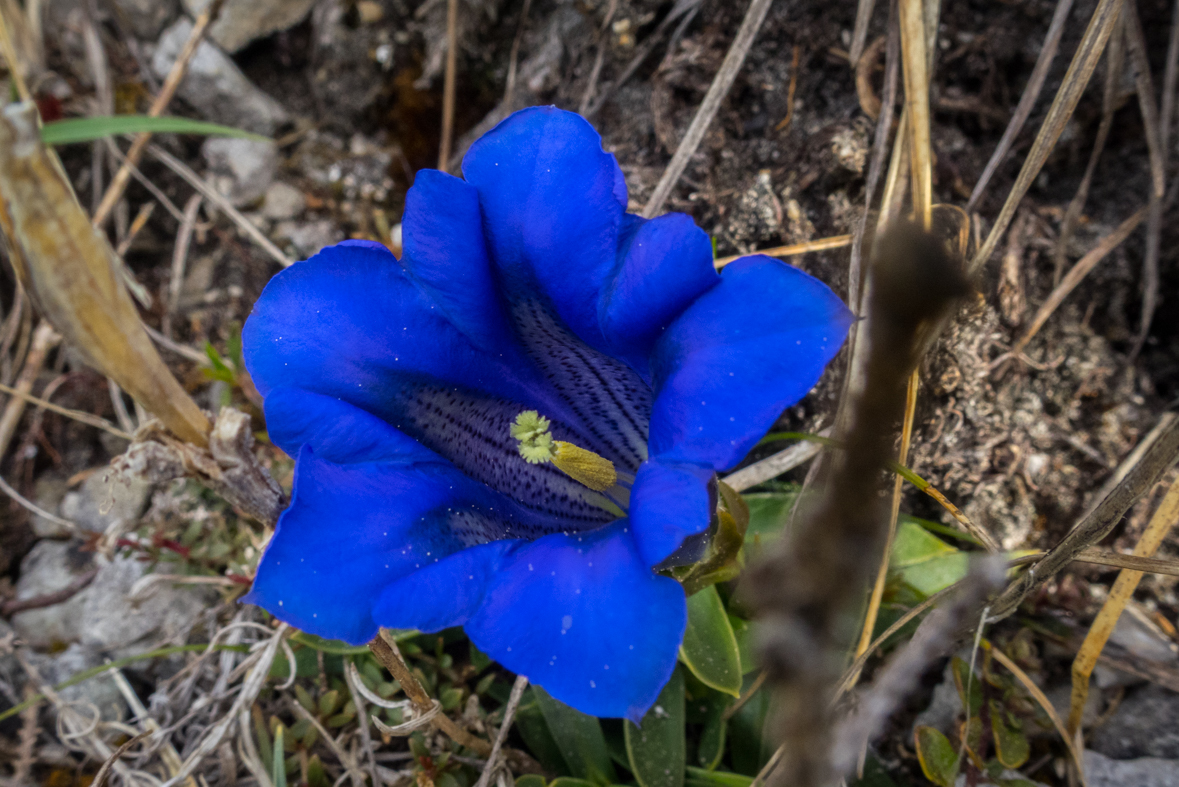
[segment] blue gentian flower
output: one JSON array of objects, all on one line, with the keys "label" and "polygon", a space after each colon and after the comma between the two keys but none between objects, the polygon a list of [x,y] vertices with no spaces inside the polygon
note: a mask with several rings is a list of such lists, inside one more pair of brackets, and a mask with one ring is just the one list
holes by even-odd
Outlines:
[{"label": "blue gentian flower", "polygon": [[[419,173],[405,200],[402,260],[378,244],[348,240],[286,269],[267,285],[243,331],[246,364],[264,398],[270,438],[297,460],[292,498],[260,563],[249,600],[306,632],[359,644],[371,640],[380,626],[434,631],[461,625],[475,645],[510,671],[527,676],[559,700],[593,716],[641,719],[673,671],[686,622],[685,594],[677,581],[656,571],[691,537],[709,529],[715,502],[715,473],[737,464],[784,410],[807,393],[841,344],[853,316],[825,285],[785,263],[762,256],[742,258],[716,273],[709,237],[682,213],[647,220],[626,213],[627,191],[619,165],[584,118],[553,108],[529,108],[509,117],[473,145],[463,161],[463,180],[431,169]],[[557,461],[577,450],[613,474],[604,482],[576,480]]]}]

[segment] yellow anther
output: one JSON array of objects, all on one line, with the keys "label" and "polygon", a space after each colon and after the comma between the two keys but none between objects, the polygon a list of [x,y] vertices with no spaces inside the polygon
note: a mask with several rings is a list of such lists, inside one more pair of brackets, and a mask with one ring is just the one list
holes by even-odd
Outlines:
[{"label": "yellow anther", "polygon": [[519,453],[530,465],[551,462],[560,470],[576,481],[595,491],[601,492],[612,488],[617,482],[616,470],[610,461],[593,452],[564,441],[554,441],[549,431],[551,422],[533,410],[520,412],[510,428],[512,437],[519,440]]},{"label": "yellow anther", "polygon": [[570,477],[595,491],[604,491],[614,486],[617,480],[616,470],[611,462],[597,454],[565,441],[555,441],[556,451],[552,461],[555,466]]}]

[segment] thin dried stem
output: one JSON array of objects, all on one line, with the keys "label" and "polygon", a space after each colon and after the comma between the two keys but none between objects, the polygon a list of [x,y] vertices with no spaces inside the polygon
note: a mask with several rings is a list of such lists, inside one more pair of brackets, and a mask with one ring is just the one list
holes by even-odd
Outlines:
[{"label": "thin dried stem", "polygon": [[932,219],[932,155],[930,133],[929,80],[923,0],[899,0],[899,13],[905,97],[911,159],[913,206],[919,221],[925,229],[929,229]]},{"label": "thin dried stem", "polygon": [[1112,32],[1123,0],[1099,0],[1068,70],[1018,175],[990,232],[968,267],[967,275],[974,276],[987,263],[1015,214],[1016,209],[1042,167],[1075,110]]},{"label": "thin dried stem", "polygon": [[448,167],[453,142],[458,41],[457,30],[458,0],[447,0],[447,48],[444,77],[441,137],[437,169],[445,172]]},{"label": "thin dried stem", "polygon": [[504,713],[504,717],[495,739],[483,770],[477,782],[475,787],[487,787],[494,772],[500,767],[499,760],[499,755],[515,717],[523,693],[528,684],[528,679],[524,676],[517,676],[513,685]]},{"label": "thin dried stem", "polygon": [[[186,74],[190,63],[203,40],[208,28],[217,18],[225,0],[213,0],[197,18],[190,34],[165,80],[163,85],[148,111],[150,117],[160,116],[170,103]],[[152,135],[148,131],[137,135],[120,168],[117,172],[93,216],[93,224],[97,227],[104,223],[121,197],[132,175],[131,168],[137,165]]]},{"label": "thin dried stem", "polygon": [[[32,96],[26,81],[24,67],[16,47],[13,27],[17,20],[8,18],[4,6],[0,4],[0,46],[19,97],[22,102],[32,101]],[[8,6],[8,11],[20,11]]]},{"label": "thin dried stem", "polygon": [[[369,643],[369,647],[378,660],[400,684],[417,712],[422,715],[434,711],[434,702],[405,663],[393,638],[383,631]],[[461,728],[445,714],[437,714],[432,721],[435,726],[453,740],[485,757],[491,753],[491,744]]]},{"label": "thin dried stem", "polygon": [[[1121,614],[1144,575],[1142,571],[1123,568],[1111,589],[1100,611],[1094,620],[1072,665],[1072,689],[1067,731],[1070,737],[1075,737],[1080,729],[1083,710],[1088,696],[1089,682],[1093,669]],[[1172,483],[1134,548],[1134,557],[1151,558],[1179,520],[1179,479]]]},{"label": "thin dried stem", "polygon": [[853,68],[859,68],[861,56],[863,55],[869,27],[875,4],[875,0],[858,0],[856,17],[853,30],[851,45],[849,49],[848,60]]},{"label": "thin dried stem", "polygon": [[676,151],[642,212],[644,218],[652,218],[662,210],[663,206],[706,133],[738,73],[770,6],[770,0],[752,0],[742,23],[712,83]]},{"label": "thin dried stem", "polygon": [[778,258],[845,247],[851,244],[853,235],[838,235],[789,245],[751,251],[747,254],[738,254],[714,260],[714,266],[719,269],[740,258],[753,255],[764,255]]},{"label": "thin dried stem", "polygon": [[1064,300],[1098,263],[1129,236],[1147,216],[1148,208],[1144,206],[1126,219],[1112,232],[1100,240],[1097,245],[1078,261],[1053,291],[1038,311],[1026,331],[1013,345],[1012,352],[1016,354],[1020,353]]},{"label": "thin dried stem", "polygon": [[1003,135],[972,192],[966,207],[967,213],[975,210],[996,170],[1005,160],[1015,140],[1029,117],[1042,88],[1058,50],[1060,41],[1074,0],[1058,0],[1054,14],[1027,85]]}]

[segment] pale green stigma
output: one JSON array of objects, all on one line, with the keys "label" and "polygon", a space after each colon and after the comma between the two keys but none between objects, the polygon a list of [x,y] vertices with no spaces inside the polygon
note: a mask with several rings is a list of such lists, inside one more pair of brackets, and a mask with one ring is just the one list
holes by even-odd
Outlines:
[{"label": "pale green stigma", "polygon": [[519,440],[519,453],[529,464],[539,464],[551,461],[556,451],[553,439],[549,431],[551,422],[534,410],[526,410],[519,414],[510,428],[512,437]]},{"label": "pale green stigma", "polygon": [[564,441],[554,441],[549,431],[551,422],[534,410],[520,412],[510,429],[512,437],[519,440],[519,453],[529,464],[539,464],[551,462],[560,470],[570,477],[593,490],[601,492],[613,487],[617,481],[617,474],[611,462],[595,453]]}]

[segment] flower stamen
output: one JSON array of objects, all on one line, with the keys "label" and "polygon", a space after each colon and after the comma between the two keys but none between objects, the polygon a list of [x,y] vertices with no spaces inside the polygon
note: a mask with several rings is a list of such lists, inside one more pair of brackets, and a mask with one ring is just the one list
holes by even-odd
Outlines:
[{"label": "flower stamen", "polygon": [[618,478],[613,463],[598,454],[566,441],[554,441],[550,432],[550,421],[534,410],[520,412],[510,429],[512,437],[519,440],[519,453],[529,464],[541,464],[550,462],[565,474],[594,491],[603,492],[614,486]]}]

